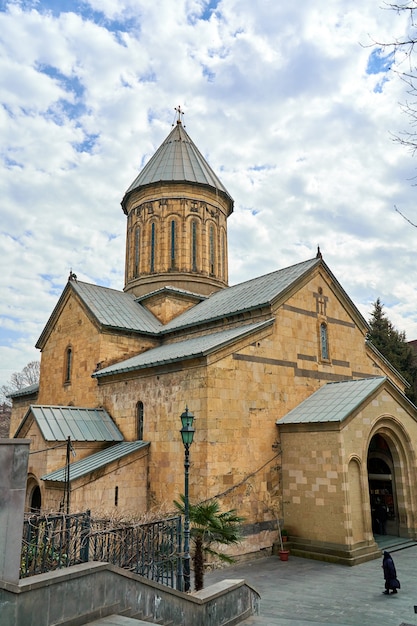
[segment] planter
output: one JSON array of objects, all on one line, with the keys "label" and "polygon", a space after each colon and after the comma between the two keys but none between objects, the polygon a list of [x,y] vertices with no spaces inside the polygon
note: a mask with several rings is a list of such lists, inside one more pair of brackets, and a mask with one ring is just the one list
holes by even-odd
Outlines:
[{"label": "planter", "polygon": [[282,535],[282,542],[284,543],[288,541],[288,536],[286,535]]},{"label": "planter", "polygon": [[278,553],[281,561],[288,561],[290,551],[285,549],[280,549]]}]

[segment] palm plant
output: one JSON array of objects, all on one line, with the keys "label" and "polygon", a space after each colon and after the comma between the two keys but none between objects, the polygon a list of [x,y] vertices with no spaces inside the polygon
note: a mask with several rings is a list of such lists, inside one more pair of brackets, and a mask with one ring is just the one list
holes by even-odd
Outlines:
[{"label": "palm plant", "polygon": [[[218,551],[213,547],[219,545],[231,545],[239,543],[241,539],[240,528],[244,518],[237,515],[234,509],[221,513],[218,501],[212,500],[194,505],[190,503],[189,508],[189,514],[191,530],[191,539],[193,546],[192,558],[194,569],[194,585],[196,592],[204,587],[204,568],[206,555],[212,555],[225,562],[231,563],[234,559],[228,555]],[[184,515],[185,503],[184,495],[181,495],[181,502],[174,501],[175,506]]]}]

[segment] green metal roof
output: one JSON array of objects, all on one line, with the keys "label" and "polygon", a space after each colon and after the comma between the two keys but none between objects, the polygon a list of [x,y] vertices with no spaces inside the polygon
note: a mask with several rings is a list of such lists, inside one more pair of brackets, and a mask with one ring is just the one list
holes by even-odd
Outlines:
[{"label": "green metal roof", "polygon": [[218,291],[205,300],[185,312],[164,326],[160,331],[164,333],[184,327],[191,326],[257,309],[269,305],[281,294],[300,278],[322,262],[317,257],[297,264],[244,282]]},{"label": "green metal roof", "polygon": [[231,204],[231,213],[233,209],[233,200],[226,189],[191,139],[180,122],[177,124],[127,190],[122,203],[123,208],[129,194],[136,189],[148,185],[161,182],[189,182],[212,187],[226,196]]},{"label": "green metal roof", "polygon": [[129,330],[146,333],[157,333],[163,326],[146,308],[138,305],[133,294],[121,292],[117,290],[77,281],[70,281],[73,288],[96,318],[102,325],[123,330]]},{"label": "green metal roof", "polygon": [[69,406],[59,406],[31,405],[15,435],[17,437],[32,413],[46,441],[65,441],[69,437],[74,441],[99,441],[106,442],[123,441],[123,436],[105,409],[101,408],[92,409]]},{"label": "green metal roof", "polygon": [[70,280],[67,284],[36,344],[37,348],[42,349],[47,338],[51,327],[59,314],[60,309],[66,298],[69,290],[73,289],[78,295],[97,322],[103,326],[117,330],[128,332],[133,332],[156,335],[163,326],[145,307],[138,305],[133,294],[109,288],[75,280]]},{"label": "green metal roof", "polygon": [[372,378],[331,383],[326,384],[290,412],[284,417],[276,422],[278,426],[282,424],[342,422],[366,400],[370,396],[387,381],[387,377],[376,377]]},{"label": "green metal roof", "polygon": [[[140,449],[149,446],[149,442],[139,441],[122,442],[100,451],[80,460],[70,464],[70,469],[69,473],[70,481],[72,481],[135,452]],[[41,476],[41,480],[48,481],[65,482],[66,478],[66,468],[65,466],[48,474]]]},{"label": "green metal roof", "polygon": [[12,392],[6,395],[8,396],[5,397],[12,398],[16,398],[30,395],[38,393],[39,389],[39,383],[35,383],[33,384],[18,390]]},{"label": "green metal roof", "polygon": [[148,350],[138,355],[123,361],[99,370],[93,374],[93,377],[99,378],[109,375],[163,365],[179,361],[187,360],[198,357],[205,356],[221,348],[238,339],[240,339],[272,324],[273,319],[265,321],[246,325],[235,328],[191,338],[186,340],[164,345]]}]

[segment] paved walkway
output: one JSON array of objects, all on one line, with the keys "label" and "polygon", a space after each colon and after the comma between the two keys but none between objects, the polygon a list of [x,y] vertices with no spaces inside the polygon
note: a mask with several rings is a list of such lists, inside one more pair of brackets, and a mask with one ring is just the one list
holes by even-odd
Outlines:
[{"label": "paved walkway", "polygon": [[243,578],[261,594],[260,615],[252,617],[242,622],[242,626],[312,626],[316,625],[351,626],[393,626],[408,625],[417,626],[417,616],[414,612],[414,605],[417,605],[417,547],[414,546],[392,553],[402,587],[397,595],[383,595],[384,583],[380,559],[352,567],[305,559],[290,555],[289,562],[281,562],[278,557],[268,557],[218,570],[208,573],[205,578],[205,586],[226,578]]}]

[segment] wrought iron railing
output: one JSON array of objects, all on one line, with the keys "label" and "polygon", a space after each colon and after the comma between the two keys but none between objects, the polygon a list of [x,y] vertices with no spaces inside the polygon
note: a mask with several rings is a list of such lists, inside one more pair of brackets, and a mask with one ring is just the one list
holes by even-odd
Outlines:
[{"label": "wrought iron railing", "polygon": [[27,516],[24,521],[20,576],[22,578],[36,574],[51,571],[86,561],[88,543],[87,539],[91,525],[91,519],[89,511],[82,513],[69,515],[59,514],[43,515],[45,516],[33,515]]},{"label": "wrought iron railing", "polygon": [[111,563],[173,588],[182,589],[182,559],[181,548],[182,538],[181,517],[177,516],[144,524],[124,525],[114,528],[105,520],[93,520],[88,511],[84,513],[67,515],[61,514],[42,516],[31,515],[25,518],[21,559],[21,578],[89,561],[103,561]]},{"label": "wrought iron railing", "polygon": [[92,531],[89,536],[89,560],[109,562],[125,569],[174,588],[181,588],[182,573],[181,568],[181,517],[170,518],[145,524],[128,526],[107,530]]}]

